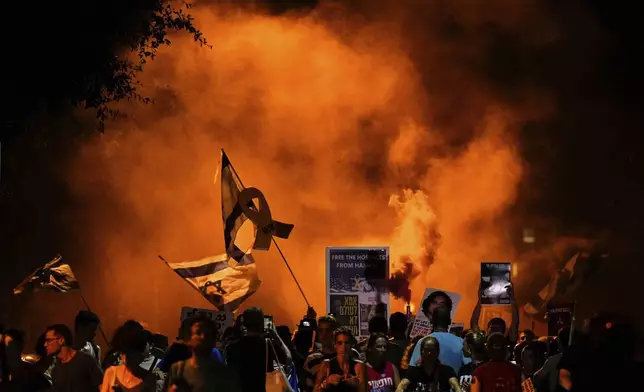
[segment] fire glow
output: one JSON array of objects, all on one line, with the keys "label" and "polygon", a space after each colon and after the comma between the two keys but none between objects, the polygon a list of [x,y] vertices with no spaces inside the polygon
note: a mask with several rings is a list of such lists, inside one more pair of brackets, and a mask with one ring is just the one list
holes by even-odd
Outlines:
[{"label": "fire glow", "polygon": [[[322,10],[313,16],[273,18],[250,14],[225,19],[214,8],[196,8],[194,16],[210,41],[216,42],[212,49],[201,48],[181,36],[147,68],[142,80],[157,103],[149,107],[128,106],[124,110],[135,114],[86,145],[70,172],[70,182],[79,199],[88,203],[82,214],[89,217],[89,258],[106,258],[111,265],[97,274],[124,269],[130,274],[109,285],[96,281],[97,290],[122,299],[101,305],[106,313],[138,313],[167,333],[176,329],[176,314],[156,314],[142,302],[154,296],[164,307],[207,306],[201,298],[155,259],[160,252],[170,260],[186,260],[224,252],[218,187],[211,184],[221,146],[225,148],[246,185],[262,188],[276,216],[296,226],[290,239],[279,243],[317,312],[324,313],[324,250],[326,246],[391,246],[392,272],[411,264],[415,277],[411,283],[412,303],[418,304],[426,286],[460,292],[464,298],[456,319],[468,319],[477,293],[480,261],[512,258],[503,216],[514,200],[522,169],[512,135],[520,116],[482,88],[463,90],[464,98],[455,107],[446,107],[442,101],[454,96],[450,89],[424,89],[420,68],[399,44],[414,39],[381,28],[379,24],[343,24],[344,31],[328,24]],[[259,305],[284,322],[297,322],[307,310],[278,254],[256,252],[263,287],[246,305]],[[456,72],[473,84],[484,85],[463,66],[451,62],[448,54],[437,52],[432,77],[452,80]],[[447,142],[463,125],[474,135],[458,148]],[[151,274],[163,290],[134,278]],[[405,302],[394,300],[394,310],[405,312]],[[437,119],[458,116],[453,125]]]}]

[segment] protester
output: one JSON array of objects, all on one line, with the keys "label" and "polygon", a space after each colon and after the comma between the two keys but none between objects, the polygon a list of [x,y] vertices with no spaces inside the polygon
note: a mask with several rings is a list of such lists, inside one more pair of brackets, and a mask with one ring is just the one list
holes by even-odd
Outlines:
[{"label": "protester", "polygon": [[315,392],[324,391],[336,392],[340,391],[345,392],[355,391],[360,392],[367,392],[367,377],[365,364],[352,358],[352,347],[355,340],[353,335],[348,328],[341,327],[334,332],[334,344],[336,355],[334,358],[324,360],[320,366],[317,373],[315,388]]},{"label": "protester", "polygon": [[274,371],[274,362],[277,361],[279,365],[292,365],[292,360],[290,353],[273,328],[264,329],[264,313],[260,308],[252,307],[245,310],[242,316],[242,323],[246,333],[239,341],[230,344],[227,348],[225,355],[227,363],[236,371],[241,383],[242,392],[258,392],[265,391],[266,373]]},{"label": "protester", "polygon": [[177,362],[172,365],[166,383],[166,390],[180,392],[186,391],[195,392],[227,392],[232,391],[237,392],[242,389],[237,375],[232,369],[215,358],[212,353],[216,340],[216,325],[210,318],[199,315],[192,318],[185,324],[189,326],[189,338],[187,342],[192,352],[192,356],[188,359]]},{"label": "protester", "polygon": [[[404,355],[404,346],[400,346],[393,342],[389,341],[387,343],[386,360],[398,367]],[[385,317],[377,316],[370,319],[368,325],[368,330],[370,335],[377,334],[382,334],[386,336],[389,328]],[[365,341],[360,351],[365,354],[367,347],[367,341]]]},{"label": "protester", "polygon": [[534,332],[532,330],[526,329],[522,331],[521,331],[519,335],[519,342],[524,342],[529,343],[535,340],[536,340],[536,336]]},{"label": "protester", "polygon": [[94,313],[87,310],[80,310],[75,319],[75,333],[74,348],[87,354],[93,357],[101,367],[101,348],[94,341],[98,329],[100,325],[100,318]]},{"label": "protester", "polygon": [[68,392],[79,391],[88,392],[97,391],[102,382],[103,375],[95,358],[81,351],[76,350],[72,348],[73,340],[71,331],[67,326],[60,324],[50,326],[46,329],[45,344],[47,355],[51,355],[56,356],[56,364],[52,370],[52,392]]},{"label": "protester", "polygon": [[393,339],[393,343],[399,345],[403,350],[408,346],[409,342],[406,335],[407,325],[408,327],[407,319],[406,315],[400,312],[396,312],[391,315],[389,319],[389,336]]},{"label": "protester", "polygon": [[473,371],[488,360],[486,348],[486,344],[487,338],[485,334],[480,331],[474,330],[476,331],[470,331],[465,337],[463,345],[463,350],[465,357],[471,358],[471,362],[462,366],[458,374],[459,384],[463,392],[470,392],[470,386],[471,384]]},{"label": "protester", "polygon": [[[440,355],[439,359],[444,365],[451,366],[455,374],[459,373],[461,367],[465,364],[471,362],[471,358],[465,358],[463,352],[463,339],[448,332],[451,321],[450,312],[448,307],[436,307],[433,312],[433,332],[429,335],[436,338],[439,342],[441,346]],[[421,357],[421,349],[420,345],[416,345],[410,362],[410,366],[417,366]]]},{"label": "protester", "polygon": [[557,392],[558,386],[559,373],[558,366],[562,356],[567,350],[571,331],[571,327],[567,327],[560,330],[556,338],[557,346],[559,353],[556,354],[547,359],[543,366],[533,375],[533,380],[534,384],[539,390],[539,392]]},{"label": "protester", "polygon": [[479,366],[473,371],[471,384],[470,388],[471,392],[521,392],[521,386],[522,378],[521,369],[507,360],[507,354],[506,337],[500,333],[493,333],[487,338],[486,348],[490,361]]},{"label": "protester", "polygon": [[542,341],[532,341],[526,345],[521,354],[521,366],[524,378],[532,378],[535,372],[543,366],[546,360],[546,355],[548,348]]},{"label": "protester", "polygon": [[42,333],[38,338],[34,350],[39,357],[39,359],[35,365],[35,371],[39,374],[41,374],[45,377],[50,387],[52,382],[51,375],[52,370],[55,365],[55,357],[53,356],[47,355],[47,351],[45,347],[46,333]]},{"label": "protester", "polygon": [[[442,364],[439,359],[441,349],[439,340],[433,336],[427,336],[421,340],[417,346],[421,351],[421,357],[418,363],[419,366],[411,367],[403,379],[397,387],[397,391],[401,392],[406,390],[411,391],[421,390],[425,391],[446,392],[461,392],[461,390],[455,373],[452,367]],[[434,316],[438,315],[434,310]]]},{"label": "protester", "polygon": [[634,333],[631,326],[622,324],[614,315],[606,314],[596,314],[587,321],[583,335],[563,354],[559,364],[559,384],[565,390],[574,392],[587,391],[627,390],[633,387],[633,383],[630,377],[636,369],[632,354],[635,347]]},{"label": "protester", "polygon": [[370,335],[367,343],[366,354],[366,364],[369,392],[394,392],[400,381],[400,376],[397,368],[394,364],[387,360],[387,350],[388,340],[386,335],[379,333]]},{"label": "protester", "polygon": [[336,356],[336,352],[334,344],[334,332],[337,327],[336,319],[329,315],[320,317],[317,322],[317,328],[316,333],[319,345],[314,352],[308,355],[303,366],[303,378],[300,382],[300,388],[302,392],[312,392],[315,386],[315,382],[319,368],[323,361],[331,359]]},{"label": "protester", "polygon": [[[507,288],[508,293],[512,310],[512,319],[509,331],[506,327],[506,323],[502,318],[496,317],[488,321],[486,333],[489,337],[493,333],[500,333],[507,337],[507,346],[512,347],[518,342],[519,316],[519,308],[514,293],[514,289],[511,284]],[[479,324],[481,312],[481,300],[483,292],[482,286],[479,287],[478,301],[473,311],[470,322],[470,329],[474,330],[479,329]]]},{"label": "protester", "polygon": [[135,392],[152,392],[156,391],[156,378],[153,373],[144,369],[140,366],[147,355],[148,341],[143,329],[128,328],[124,329],[120,337],[119,348],[121,364],[114,366],[110,366],[105,372],[101,388],[101,392],[118,392],[122,391]]},{"label": "protester", "polygon": [[21,359],[21,355],[24,348],[24,335],[21,331],[14,329],[9,329],[4,332],[1,344],[4,344],[4,362],[6,365],[5,370],[7,374],[6,390],[20,392],[24,391],[33,392],[44,391],[50,388],[50,383],[41,371],[39,367],[31,363],[26,362]]},{"label": "protester", "polygon": [[[297,355],[294,344],[291,339],[291,332],[288,326],[282,325],[275,328],[277,333],[281,340],[288,349],[293,360]],[[296,391],[299,385],[298,374],[296,366],[294,359],[292,366],[287,366],[285,370],[290,386]]]},{"label": "protester", "polygon": [[399,370],[401,373],[401,377],[404,377],[405,373],[411,367],[410,363],[413,352],[418,343],[422,340],[423,336],[417,336],[412,339],[410,343],[405,349],[404,353]]},{"label": "protester", "polygon": [[168,349],[165,356],[159,365],[159,367],[163,372],[168,373],[174,363],[188,359],[192,356],[192,351],[188,344],[190,337],[190,328],[191,319],[186,319],[181,322],[175,342],[172,343]]}]

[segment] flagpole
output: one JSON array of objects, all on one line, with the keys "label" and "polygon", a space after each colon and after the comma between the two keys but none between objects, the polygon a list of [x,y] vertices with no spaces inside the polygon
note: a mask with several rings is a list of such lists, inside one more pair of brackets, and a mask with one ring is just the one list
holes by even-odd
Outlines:
[{"label": "flagpole", "polygon": [[[308,308],[310,304],[298,280],[297,279],[281,249],[273,236],[271,236],[272,241],[285,264],[292,277],[298,288]],[[245,188],[241,179],[229,159],[231,170],[237,178],[242,188]],[[223,148],[221,148],[222,154],[226,154]]]},{"label": "flagpole", "polygon": [[568,347],[572,346],[573,341],[573,337],[575,325],[576,318],[575,313],[576,315],[576,302],[573,302],[573,309],[572,313],[570,330],[568,342]]},{"label": "flagpole", "polygon": [[[99,322],[98,329],[101,335],[105,341],[109,349],[111,350],[112,348]],[[84,304],[88,311],[92,312],[90,307],[89,305],[82,294],[80,296]]]}]

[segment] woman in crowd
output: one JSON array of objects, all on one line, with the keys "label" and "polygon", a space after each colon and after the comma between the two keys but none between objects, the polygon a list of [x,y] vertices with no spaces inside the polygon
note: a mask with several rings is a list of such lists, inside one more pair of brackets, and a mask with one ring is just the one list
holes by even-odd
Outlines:
[{"label": "woman in crowd", "polygon": [[368,387],[370,392],[394,392],[400,381],[398,369],[390,362],[386,360],[388,341],[387,336],[381,333],[371,334],[367,342],[366,355],[366,367],[368,379]]},{"label": "woman in crowd", "polygon": [[438,359],[440,351],[440,346],[438,340],[434,337],[428,336],[419,342],[421,345],[421,359],[419,365],[410,367],[407,373],[398,386],[397,392],[408,391],[457,392],[461,392],[460,386],[455,373],[451,367],[441,364]]},{"label": "woman in crowd", "polygon": [[331,359],[324,360],[318,370],[314,392],[328,391],[339,392],[367,392],[367,383],[366,368],[364,363],[352,358],[352,347],[355,341],[352,332],[347,328],[339,328],[334,333],[334,345],[336,352],[336,357]]},{"label": "woman in crowd", "polygon": [[121,364],[107,368],[103,380],[101,387],[101,392],[154,392],[156,389],[156,378],[152,373],[143,369],[139,366],[147,355],[146,350],[148,343],[143,328],[124,328],[120,331],[118,352],[120,352],[120,360]]}]

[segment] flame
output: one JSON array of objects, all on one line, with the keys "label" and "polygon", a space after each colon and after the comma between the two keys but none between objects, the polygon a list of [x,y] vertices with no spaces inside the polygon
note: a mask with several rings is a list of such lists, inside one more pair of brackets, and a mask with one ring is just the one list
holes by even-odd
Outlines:
[{"label": "flame", "polygon": [[[96,298],[111,298],[109,302],[95,299],[93,307],[105,315],[120,313],[147,319],[152,327],[172,336],[177,326],[180,306],[211,307],[157,259],[159,253],[169,261],[194,259],[223,252],[223,236],[218,185],[211,185],[222,146],[246,185],[260,188],[268,199],[274,219],[296,224],[290,239],[279,243],[308,298],[320,314],[325,313],[325,246],[390,246],[393,272],[411,264],[417,276],[412,282],[413,303],[419,303],[426,286],[460,292],[463,296],[456,320],[468,320],[476,295],[481,260],[511,260],[513,251],[507,235],[507,208],[513,204],[523,169],[513,134],[524,118],[522,108],[514,108],[496,96],[471,68],[469,60],[461,64],[452,54],[461,51],[436,37],[433,46],[407,34],[399,17],[384,22],[325,17],[324,8],[310,16],[271,17],[254,13],[224,16],[215,6],[194,8],[197,23],[214,44],[212,49],[201,48],[181,35],[148,66],[142,80],[156,104],[145,107],[127,103],[128,120],[110,124],[105,134],[87,142],[69,172],[69,183],[83,206],[73,213],[82,225],[86,248],[84,258],[98,262],[78,272],[91,282]],[[307,309],[277,252],[255,252],[263,285],[246,305],[260,305],[282,323],[296,324]],[[424,63],[410,54],[407,45],[417,45],[432,52],[431,72],[423,73]],[[476,57],[476,48],[468,46],[466,55]],[[394,310],[404,311],[405,303],[395,302]]]}]

